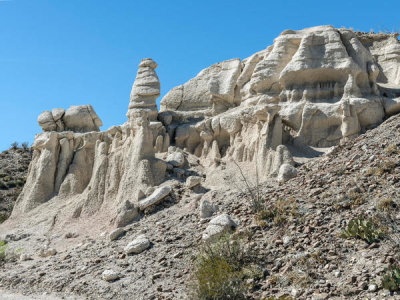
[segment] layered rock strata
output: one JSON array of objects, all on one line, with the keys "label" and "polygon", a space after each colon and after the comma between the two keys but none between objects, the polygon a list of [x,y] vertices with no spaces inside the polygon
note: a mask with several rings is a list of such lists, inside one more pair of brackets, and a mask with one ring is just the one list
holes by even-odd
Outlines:
[{"label": "layered rock strata", "polygon": [[73,217],[92,215],[101,210],[111,211],[111,220],[117,226],[124,226],[136,218],[143,209],[156,204],[173,191],[165,175],[168,168],[183,183],[186,175],[187,157],[196,156],[200,164],[206,168],[204,176],[213,171],[223,172],[226,165],[233,161],[236,165],[251,166],[260,180],[276,177],[283,182],[297,175],[291,149],[306,150],[312,147],[327,147],[339,144],[341,140],[352,138],[367,129],[378,124],[387,116],[400,111],[400,44],[396,35],[356,33],[346,29],[336,29],[330,25],[298,30],[286,30],[267,48],[243,60],[233,59],[218,63],[202,71],[194,78],[168,92],[161,101],[159,113],[155,102],[160,93],[160,82],[155,71],[157,64],[151,59],[142,59],[132,89],[126,123],[99,133],[100,120],[90,105],[72,107],[65,112],[59,109],[42,113],[38,120],[44,131],[36,137],[33,147],[35,150],[27,181],[14,209],[14,216],[31,210],[52,199],[75,199]]}]

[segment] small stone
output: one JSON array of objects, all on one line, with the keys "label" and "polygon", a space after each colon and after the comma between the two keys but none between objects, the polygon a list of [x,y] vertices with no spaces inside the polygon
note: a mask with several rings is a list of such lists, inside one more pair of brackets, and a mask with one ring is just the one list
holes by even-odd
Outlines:
[{"label": "small stone", "polygon": [[146,236],[144,235],[139,235],[139,236],[127,245],[124,249],[127,255],[128,254],[138,254],[150,247],[150,242]]},{"label": "small stone", "polygon": [[192,188],[200,184],[202,179],[200,176],[189,176],[186,180],[186,187],[188,188]]},{"label": "small stone", "polygon": [[182,152],[181,151],[177,151],[170,153],[171,150],[169,148],[168,151],[169,153],[166,160],[167,162],[175,167],[182,167],[185,163],[185,158]]},{"label": "small stone", "polygon": [[119,278],[119,274],[116,272],[112,270],[108,270],[110,269],[106,270],[102,273],[102,276],[103,280],[108,281],[108,282],[113,281]]},{"label": "small stone", "polygon": [[47,248],[43,249],[43,247],[39,252],[39,256],[44,257],[53,256],[57,253],[56,249],[52,248]]},{"label": "small stone", "polygon": [[368,287],[368,291],[373,292],[377,291],[378,288],[376,284],[370,284]]},{"label": "small stone", "polygon": [[22,253],[20,256],[20,261],[25,261],[33,259],[28,255],[28,254]]},{"label": "small stone", "polygon": [[125,229],[121,228],[118,228],[114,230],[109,234],[109,237],[110,241],[113,241],[117,239],[123,234],[125,233]]},{"label": "small stone", "polygon": [[158,188],[148,197],[143,200],[139,201],[138,206],[139,204],[139,209],[143,210],[148,207],[150,206],[158,203],[167,196],[169,195],[172,190],[171,186],[164,186]]},{"label": "small stone", "polygon": [[212,219],[202,235],[203,240],[209,240],[220,236],[224,233],[233,231],[237,226],[237,224],[232,220],[228,214],[224,213]]},{"label": "small stone", "polygon": [[200,208],[199,206],[200,212],[200,217],[204,219],[204,218],[208,218],[212,216],[217,210],[218,212],[218,206],[209,202],[208,200],[204,199],[202,199],[200,203]]},{"label": "small stone", "polygon": [[283,244],[286,245],[288,244],[292,241],[291,237],[288,236],[284,236],[283,239]]},{"label": "small stone", "polygon": [[280,166],[278,175],[277,180],[282,183],[288,181],[288,180],[297,176],[297,172],[296,168],[289,164],[285,163]]},{"label": "small stone", "polygon": [[291,291],[291,295],[296,298],[297,297],[300,295],[300,291],[298,289],[294,289],[294,287]]}]

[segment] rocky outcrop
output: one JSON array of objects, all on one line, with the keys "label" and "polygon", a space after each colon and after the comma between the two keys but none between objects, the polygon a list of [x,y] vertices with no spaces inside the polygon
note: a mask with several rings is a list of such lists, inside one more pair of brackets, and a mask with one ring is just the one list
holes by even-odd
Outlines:
[{"label": "rocky outcrop", "polygon": [[66,111],[63,109],[58,108],[51,111],[45,111],[39,115],[38,120],[39,125],[42,127],[43,131],[55,131],[60,132],[65,131],[82,132],[99,131],[99,127],[102,127],[102,122],[95,112],[91,105],[81,105],[77,106],[72,106]]},{"label": "rocky outcrop", "polygon": [[[380,123],[385,117],[400,111],[400,88],[399,84],[400,44],[396,35],[355,33],[351,30],[335,28],[331,26],[320,26],[296,31],[288,29],[275,39],[273,45],[243,60],[232,59],[210,66],[186,83],[171,90],[163,98],[158,113],[156,100],[160,94],[160,84],[156,71],[157,64],[150,58],[141,60],[131,94],[126,123],[99,133],[100,120],[90,105],[72,106],[66,111],[59,109],[44,112],[37,118],[44,131],[35,138],[33,158],[26,185],[16,204],[13,215],[27,212],[51,200],[60,201],[72,198],[73,218],[104,212],[115,226],[122,227],[138,219],[149,206],[162,205],[174,196],[174,185],[183,184],[188,177],[186,188],[194,193],[219,182],[209,182],[206,176],[221,172],[229,172],[231,162],[246,169],[259,180],[275,178],[284,183],[297,175],[294,155],[301,151],[311,153],[312,147],[329,147],[356,136],[365,130]],[[193,163],[205,167],[204,174],[198,174],[189,168]],[[204,202],[201,209],[211,211]],[[213,214],[207,211],[204,216]]]}]

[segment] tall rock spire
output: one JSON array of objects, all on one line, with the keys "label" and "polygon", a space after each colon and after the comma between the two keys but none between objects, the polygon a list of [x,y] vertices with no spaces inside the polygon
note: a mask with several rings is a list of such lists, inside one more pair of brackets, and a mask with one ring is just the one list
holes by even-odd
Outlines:
[{"label": "tall rock spire", "polygon": [[136,112],[142,112],[147,115],[148,119],[151,121],[156,120],[158,112],[156,103],[156,99],[160,96],[160,82],[155,70],[157,67],[157,63],[150,58],[146,58],[141,60],[135,81],[133,85],[132,90],[130,96],[130,102],[127,114],[129,121],[133,121]]}]

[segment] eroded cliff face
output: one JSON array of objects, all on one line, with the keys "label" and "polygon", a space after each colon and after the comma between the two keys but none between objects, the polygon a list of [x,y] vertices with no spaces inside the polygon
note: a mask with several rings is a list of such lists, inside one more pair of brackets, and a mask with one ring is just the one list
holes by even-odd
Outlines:
[{"label": "eroded cliff face", "polygon": [[203,177],[215,178],[215,173],[224,172],[226,166],[232,161],[255,169],[259,180],[277,177],[286,180],[296,174],[291,149],[306,150],[312,147],[328,147],[339,144],[341,140],[351,138],[368,128],[379,124],[384,117],[400,111],[400,44],[396,35],[378,34],[361,34],[345,29],[336,29],[331,26],[319,26],[298,31],[286,30],[275,40],[273,45],[243,60],[233,59],[216,64],[202,71],[194,78],[182,85],[174,88],[162,99],[159,113],[155,102],[160,93],[160,83],[155,70],[158,65],[151,59],[142,60],[132,89],[126,124],[100,132],[101,122],[90,105],[74,107],[67,110],[46,111],[38,118],[44,132],[38,135],[33,146],[35,150],[26,185],[18,200],[13,213],[14,217],[28,212],[49,201],[64,201],[72,207],[71,218],[107,211],[109,222],[117,226],[124,226],[136,218],[146,203],[156,203],[171,192],[174,182],[182,181],[191,173],[187,161],[194,157],[203,168]]}]

